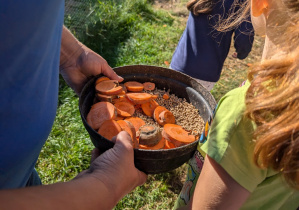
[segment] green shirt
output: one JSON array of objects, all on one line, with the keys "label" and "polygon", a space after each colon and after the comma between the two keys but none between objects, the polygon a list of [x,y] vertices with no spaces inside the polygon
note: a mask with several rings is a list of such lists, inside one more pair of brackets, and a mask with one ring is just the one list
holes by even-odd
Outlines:
[{"label": "green shirt", "polygon": [[207,140],[202,139],[198,147],[198,151],[189,162],[189,166],[186,184],[185,184],[177,202],[176,207],[182,206],[192,196],[197,179],[201,170],[195,167],[200,167],[198,159],[199,153],[203,155],[207,154],[223,167],[230,176],[251,193],[250,196],[244,204],[241,209],[296,209],[299,205],[299,192],[290,188],[285,182],[281,174],[271,169],[261,169],[254,164],[253,157],[254,142],[252,140],[252,136],[253,132],[256,127],[254,123],[243,116],[245,108],[245,94],[250,84],[248,82],[243,86],[235,89],[226,94],[219,102],[215,111],[214,119],[213,119],[207,136]]}]

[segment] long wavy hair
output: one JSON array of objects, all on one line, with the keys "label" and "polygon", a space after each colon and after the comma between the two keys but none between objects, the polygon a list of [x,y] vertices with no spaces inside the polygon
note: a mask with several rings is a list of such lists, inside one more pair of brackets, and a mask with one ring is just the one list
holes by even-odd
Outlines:
[{"label": "long wavy hair", "polygon": [[200,13],[205,14],[209,13],[213,8],[213,4],[214,5],[212,0],[190,0],[187,4],[187,9],[193,13],[195,15],[199,15]]},{"label": "long wavy hair", "polygon": [[[281,0],[285,8],[278,12],[274,10],[267,14],[267,35],[271,41],[279,49],[274,56],[255,64],[249,69],[248,78],[251,83],[245,98],[246,108],[245,115],[250,119],[256,123],[257,127],[253,135],[253,140],[255,141],[254,156],[254,160],[257,166],[261,168],[272,168],[277,171],[281,172],[288,184],[299,191],[299,0]],[[226,19],[216,27],[220,31],[224,31],[229,30],[237,25],[249,15],[249,1],[244,5],[242,13],[230,15],[230,19]],[[238,19],[233,17],[238,15]]]},{"label": "long wavy hair", "polygon": [[[248,73],[248,78],[251,83],[246,96],[246,116],[255,122],[257,126],[253,137],[256,142],[254,150],[254,160],[257,165],[262,168],[270,167],[282,173],[288,183],[294,188],[299,189],[299,16],[298,11],[299,5],[299,1],[289,0],[283,0],[288,10],[286,11],[291,18],[282,25],[277,25],[270,30],[275,30],[271,41],[281,48],[285,53],[261,62],[252,66]],[[275,23],[278,24],[278,19]]]}]

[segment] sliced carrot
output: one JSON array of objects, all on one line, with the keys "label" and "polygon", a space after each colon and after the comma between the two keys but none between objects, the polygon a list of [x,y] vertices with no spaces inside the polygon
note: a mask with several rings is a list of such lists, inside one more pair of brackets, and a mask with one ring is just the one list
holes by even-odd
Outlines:
[{"label": "sliced carrot", "polygon": [[143,104],[148,102],[152,100],[152,95],[148,93],[127,93],[126,95],[128,99],[134,103],[135,104]]},{"label": "sliced carrot", "polygon": [[154,111],[153,114],[153,116],[152,116],[155,121],[159,120],[159,116],[161,112],[169,110],[163,106],[157,106]]},{"label": "sliced carrot", "polygon": [[150,117],[152,117],[155,109],[155,108],[160,105],[154,100],[150,100],[152,101],[145,103],[141,105],[142,111],[143,109],[144,114]]},{"label": "sliced carrot", "polygon": [[143,82],[144,90],[154,90],[155,88],[155,83],[149,82],[145,82],[144,84]]},{"label": "sliced carrot", "polygon": [[116,95],[122,92],[123,90],[121,86],[120,87],[117,80],[106,80],[97,84],[95,88],[98,93],[106,95]]},{"label": "sliced carrot", "polygon": [[122,130],[128,132],[132,139],[134,149],[135,148],[139,148],[138,143],[136,136],[136,132],[135,128],[132,124],[132,123],[126,120],[118,120],[117,122],[120,126]]},{"label": "sliced carrot", "polygon": [[154,100],[158,98],[158,95],[152,95],[152,99]]},{"label": "sliced carrot", "polygon": [[95,94],[95,95],[98,101],[104,101],[112,103],[113,99],[117,97],[112,95],[108,96],[110,95],[105,95],[98,93]]},{"label": "sliced carrot", "polygon": [[116,96],[121,97],[125,97],[126,95],[126,91],[123,90]]},{"label": "sliced carrot", "polygon": [[167,109],[163,106],[157,106],[154,111],[153,116],[154,120],[160,125],[162,126],[168,123],[170,123],[174,124],[175,122],[175,118],[173,114]]},{"label": "sliced carrot", "polygon": [[92,128],[96,130],[99,129],[103,122],[107,120],[113,119],[117,116],[117,112],[115,106],[112,104],[108,102],[98,102],[92,106],[87,116],[87,122]]},{"label": "sliced carrot", "polygon": [[99,83],[106,80],[111,80],[107,77],[105,76],[101,76],[103,77],[100,77],[97,79],[95,84],[97,85]]},{"label": "sliced carrot", "polygon": [[162,138],[162,135],[160,129],[155,126],[151,125],[144,125],[139,128],[139,144],[150,146],[153,146],[159,143],[159,142]]},{"label": "sliced carrot", "polygon": [[165,140],[166,142],[165,138],[162,138],[159,142],[159,143],[154,146],[150,146],[139,144],[139,149],[152,150],[156,150],[163,149],[165,145]]},{"label": "sliced carrot", "polygon": [[146,124],[145,121],[138,117],[129,117],[131,118],[126,118],[126,120],[132,123],[132,124],[135,128],[136,132],[139,131],[139,128],[144,125]]},{"label": "sliced carrot", "polygon": [[173,143],[166,139],[164,149],[171,149],[176,148],[176,147]]},{"label": "sliced carrot", "polygon": [[114,120],[108,120],[104,121],[98,131],[99,134],[105,138],[109,140],[110,140],[120,132],[122,131],[122,130],[119,124]]},{"label": "sliced carrot", "polygon": [[159,118],[158,123],[163,126],[163,125],[168,124],[175,124],[175,118],[172,112],[168,111],[170,110],[164,110],[166,111],[162,111],[159,115]]},{"label": "sliced carrot", "polygon": [[168,96],[170,95],[166,93],[163,95],[163,99],[167,100],[171,97]]},{"label": "sliced carrot", "polygon": [[117,115],[114,120],[118,121],[119,120],[123,120],[125,118],[123,117],[119,117],[121,116]]},{"label": "sliced carrot", "polygon": [[125,82],[124,84],[128,91],[134,92],[138,92],[142,91],[144,87],[143,84],[136,81],[127,81],[129,82]]},{"label": "sliced carrot", "polygon": [[115,103],[114,106],[115,106],[117,110],[117,114],[122,117],[130,117],[134,114],[135,110],[134,106],[131,103],[127,102],[117,102],[119,103]]},{"label": "sliced carrot", "polygon": [[113,99],[112,103],[115,104],[116,103],[123,102],[127,102],[132,104],[133,106],[133,104],[127,97],[121,96],[117,96],[117,98]]},{"label": "sliced carrot", "polygon": [[179,125],[173,124],[165,124],[163,128],[162,135],[165,138],[170,141],[176,146],[178,147],[183,145],[191,143],[195,141],[195,136],[193,135],[191,135]]}]

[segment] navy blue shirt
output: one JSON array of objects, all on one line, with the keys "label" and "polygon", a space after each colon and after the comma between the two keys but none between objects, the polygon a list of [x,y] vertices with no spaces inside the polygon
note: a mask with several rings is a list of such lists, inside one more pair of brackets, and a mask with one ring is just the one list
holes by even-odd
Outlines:
[{"label": "navy blue shirt", "polygon": [[0,189],[13,188],[17,188],[25,186],[33,170],[41,149],[49,134],[56,114],[58,94],[59,68],[61,37],[64,13],[64,0],[58,0],[43,1],[39,0],[0,0],[0,93],[1,97],[0,102]]},{"label": "navy blue shirt", "polygon": [[249,18],[241,23],[236,29],[223,33],[215,30],[215,25],[219,16],[227,17],[229,8],[230,8],[234,0],[225,0],[223,1],[218,1],[214,6],[213,10],[208,14],[200,14],[197,16],[190,12],[186,28],[182,35],[172,58],[171,64],[171,68],[189,75],[198,79],[212,82],[216,82],[219,80],[224,62],[228,54],[230,47],[233,34],[234,34],[234,46],[238,55],[238,59],[245,59],[251,50],[254,37],[253,27]]}]

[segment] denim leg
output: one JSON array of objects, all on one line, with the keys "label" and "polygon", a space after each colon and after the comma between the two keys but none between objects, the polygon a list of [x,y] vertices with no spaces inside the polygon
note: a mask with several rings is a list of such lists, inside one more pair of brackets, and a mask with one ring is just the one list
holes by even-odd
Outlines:
[{"label": "denim leg", "polygon": [[26,187],[33,186],[42,185],[41,179],[40,178],[35,168],[34,169],[32,172],[32,173],[29,178],[27,182]]}]

